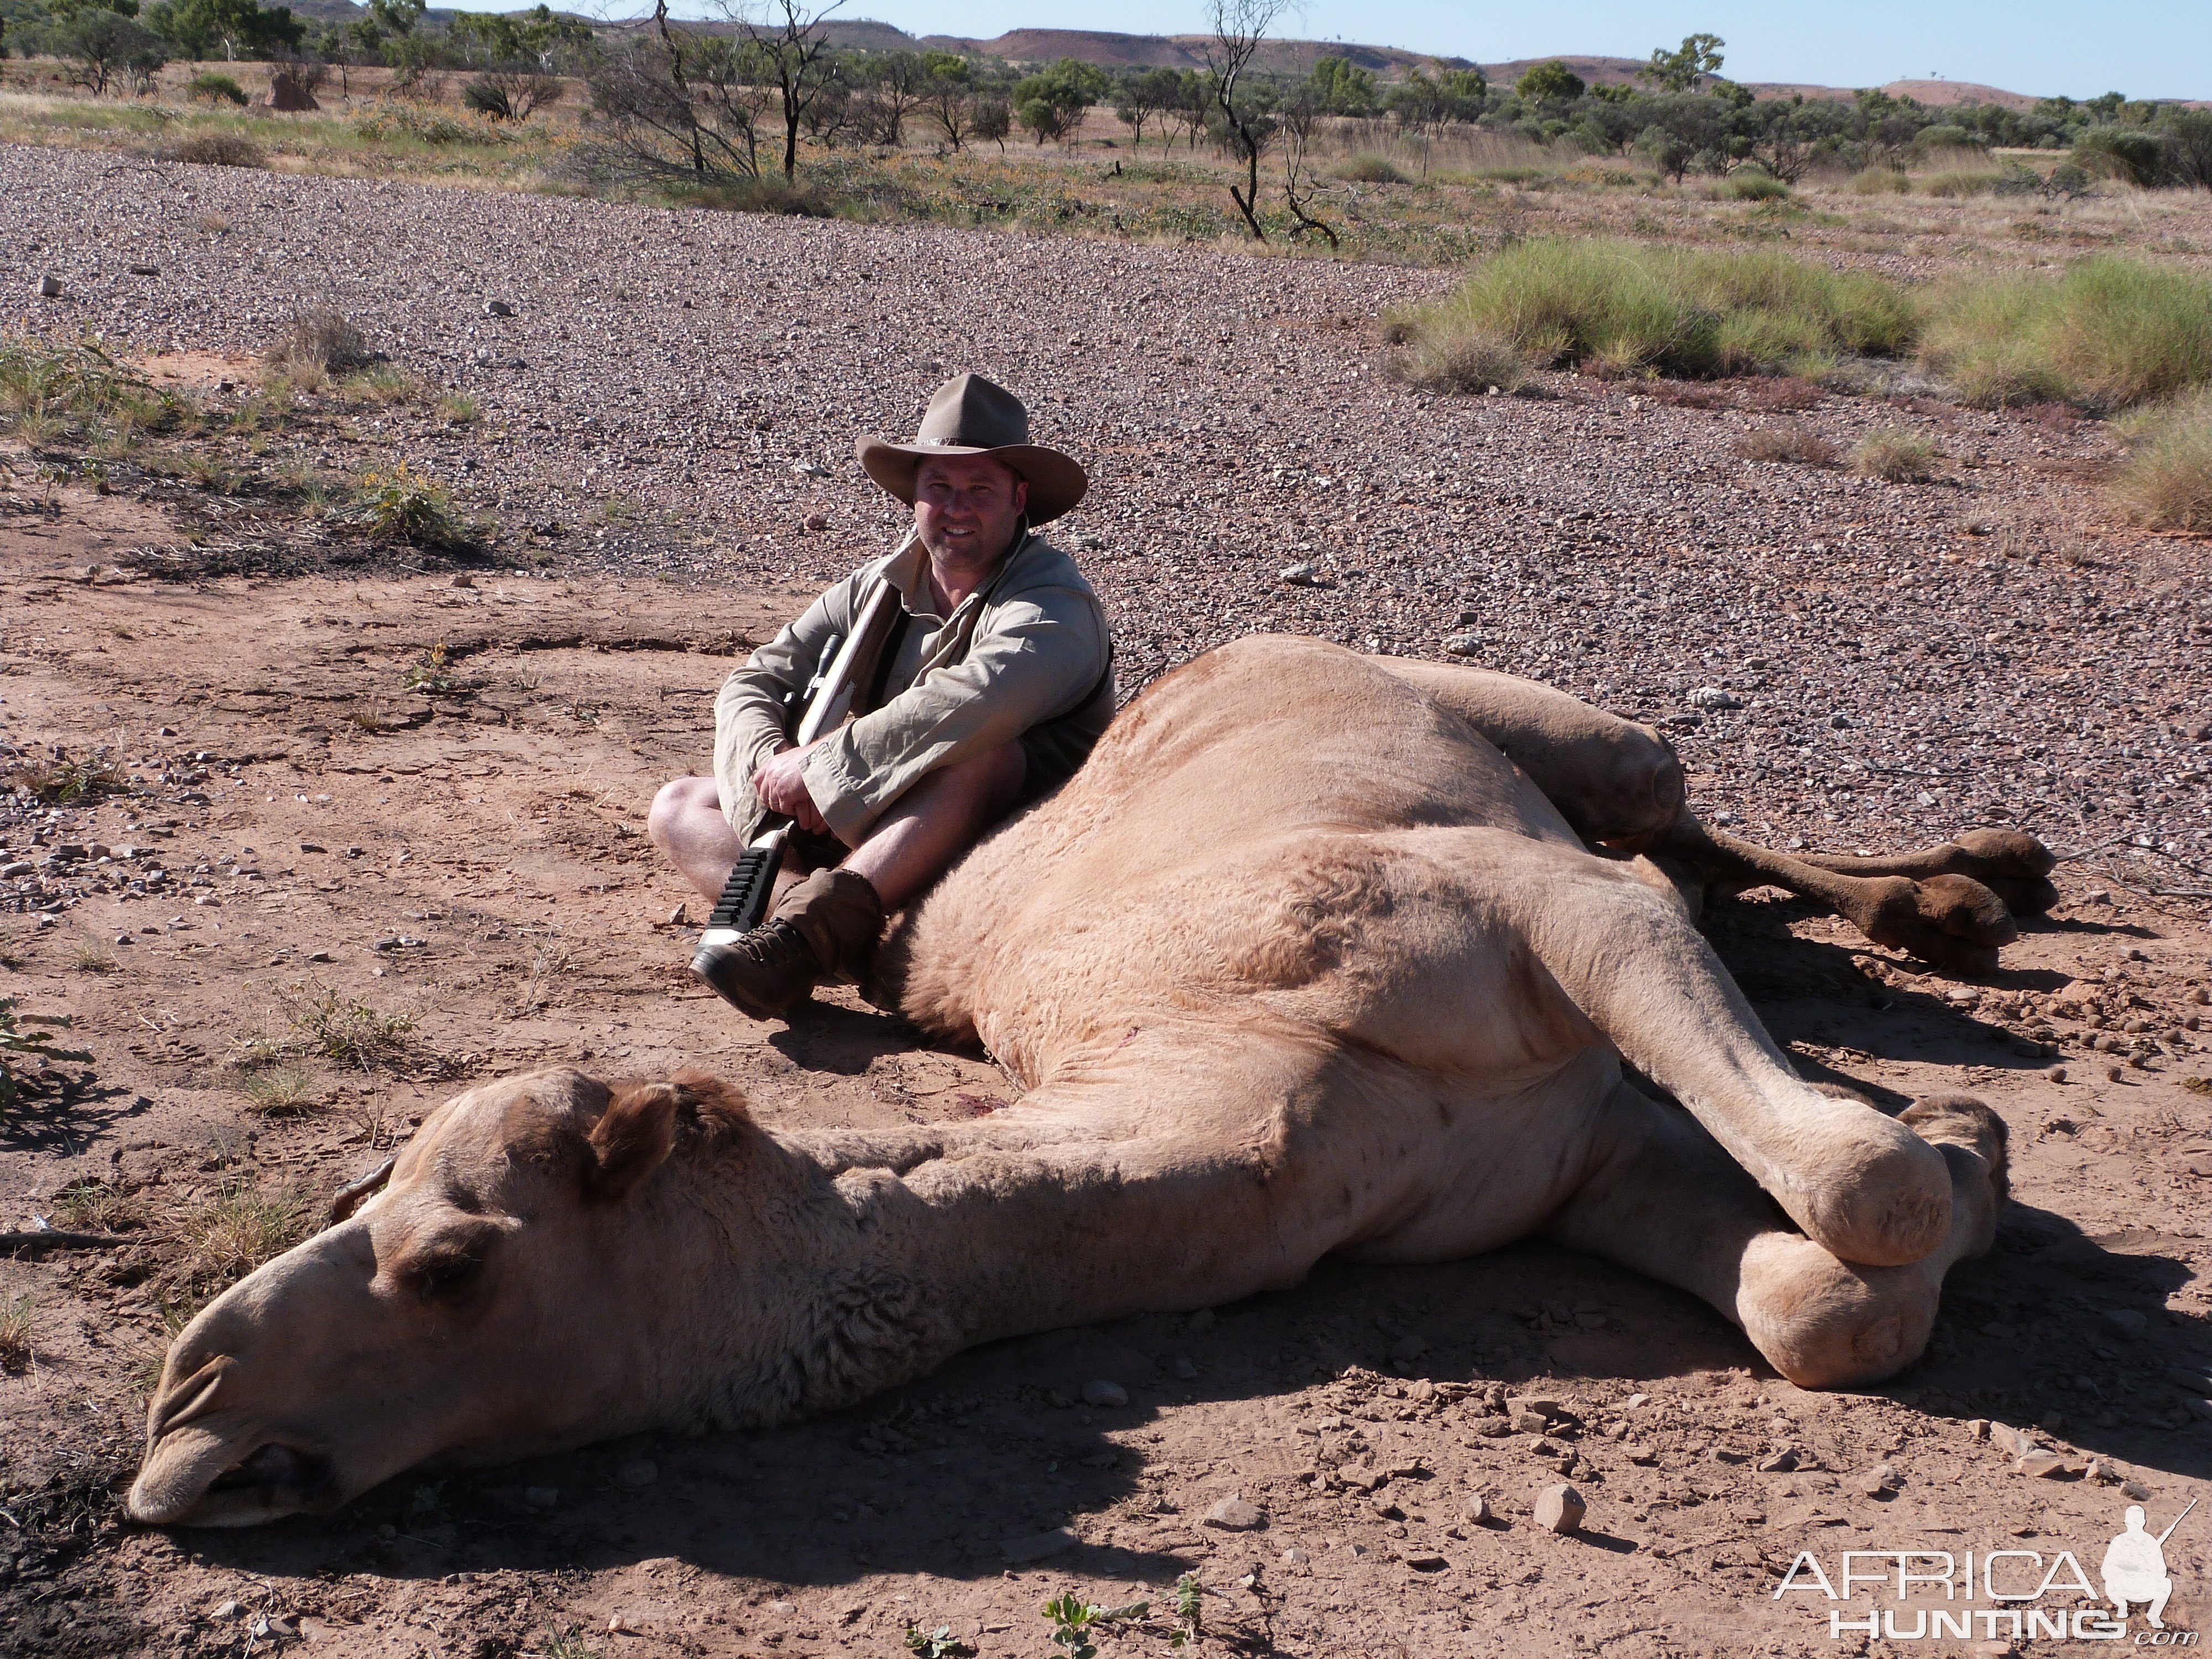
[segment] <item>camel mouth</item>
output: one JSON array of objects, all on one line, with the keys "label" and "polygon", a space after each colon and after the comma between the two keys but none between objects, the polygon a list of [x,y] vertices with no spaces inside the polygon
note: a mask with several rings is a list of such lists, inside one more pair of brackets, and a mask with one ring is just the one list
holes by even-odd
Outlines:
[{"label": "camel mouth", "polygon": [[129,1494],[128,1509],[133,1519],[145,1524],[220,1527],[252,1525],[293,1514],[333,1507],[339,1498],[337,1464],[330,1456],[276,1441],[264,1441],[242,1458],[226,1455],[223,1449],[202,1442],[198,1445],[165,1443],[152,1451]]}]

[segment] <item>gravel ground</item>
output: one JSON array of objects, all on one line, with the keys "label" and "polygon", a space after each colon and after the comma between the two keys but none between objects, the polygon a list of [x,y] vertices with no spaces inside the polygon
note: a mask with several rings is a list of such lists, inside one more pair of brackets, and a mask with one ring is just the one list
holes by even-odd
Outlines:
[{"label": "gravel ground", "polygon": [[[1705,805],[1762,835],[1820,846],[1881,847],[1990,822],[2020,824],[2070,850],[2121,840],[2153,849],[2133,881],[2190,888],[2212,834],[2205,766],[2203,544],[2122,532],[2105,521],[2092,477],[2115,448],[2099,423],[1831,395],[1792,415],[1843,447],[1875,425],[1902,425],[1936,438],[1945,458],[1936,482],[1900,486],[1735,454],[1746,428],[1776,416],[1747,387],[1682,401],[1570,376],[1548,377],[1534,398],[1435,398],[1387,379],[1377,316],[1448,286],[1449,273],[1165,247],[714,215],[179,166],[19,147],[0,149],[0,282],[24,295],[49,270],[66,286],[33,325],[99,328],[142,350],[254,351],[295,307],[336,303],[398,362],[476,397],[486,419],[471,433],[395,421],[379,436],[509,522],[559,518],[573,528],[552,570],[649,571],[696,583],[830,580],[886,542],[897,520],[851,459],[855,434],[907,431],[944,374],[972,367],[1024,394],[1038,432],[1091,467],[1093,495],[1063,526],[1115,617],[1125,692],[1224,637],[1294,629],[1383,651],[1436,654],[1456,635],[1477,659],[1671,725]],[[1280,578],[1304,562],[1315,586]]]}]

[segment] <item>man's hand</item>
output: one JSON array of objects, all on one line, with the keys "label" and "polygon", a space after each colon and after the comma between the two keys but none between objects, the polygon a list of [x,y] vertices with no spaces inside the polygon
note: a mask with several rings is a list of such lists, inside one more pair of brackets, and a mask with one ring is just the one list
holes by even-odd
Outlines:
[{"label": "man's hand", "polygon": [[771,810],[793,818],[800,828],[812,833],[827,833],[828,827],[803,780],[800,768],[811,745],[806,748],[787,748],[770,758],[755,774],[751,782],[757,796]]}]

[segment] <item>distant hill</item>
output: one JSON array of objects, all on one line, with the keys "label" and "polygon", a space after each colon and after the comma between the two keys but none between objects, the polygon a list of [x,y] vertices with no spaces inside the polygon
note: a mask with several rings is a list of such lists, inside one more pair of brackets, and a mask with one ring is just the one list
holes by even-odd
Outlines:
[{"label": "distant hill", "polygon": [[[1048,28],[1021,28],[988,40],[945,35],[915,36],[883,21],[854,20],[830,22],[823,32],[840,48],[869,51],[930,50],[998,58],[1018,64],[1054,63],[1065,57],[1108,68],[1203,69],[1211,37],[1195,34],[1164,36]],[[1285,40],[1264,42],[1256,62],[1264,71],[1303,76],[1323,56],[1341,56],[1385,81],[1401,79],[1415,68],[1462,70],[1479,66],[1471,59],[1358,43]],[[1480,64],[1492,83],[1510,85],[1537,64],[1560,61],[1589,84],[1632,83],[1646,60],[1625,57],[1564,53]],[[2035,97],[1978,83],[1930,79],[1892,81],[1881,90],[1935,106],[1987,102],[2023,111],[2035,105]],[[297,15],[341,23],[365,15],[366,7],[351,0],[283,0]],[[1808,83],[1747,82],[1759,97],[1850,98],[1854,89]],[[434,27],[450,25],[454,11],[433,8],[424,20]]]}]

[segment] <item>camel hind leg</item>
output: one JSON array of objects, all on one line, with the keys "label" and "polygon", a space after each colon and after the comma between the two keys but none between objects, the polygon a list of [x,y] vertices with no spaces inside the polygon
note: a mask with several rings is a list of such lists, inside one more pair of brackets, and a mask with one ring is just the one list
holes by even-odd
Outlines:
[{"label": "camel hind leg", "polygon": [[1930,1097],[1907,1109],[1900,1120],[1942,1157],[1952,1184],[1951,1226],[1938,1249],[1903,1267],[1866,1267],[1846,1262],[1790,1227],[1788,1218],[1697,1122],[1624,1082],[1607,1100],[1597,1140],[1601,1149],[1587,1180],[1546,1224],[1544,1236],[1697,1294],[1740,1327],[1776,1370],[1802,1387],[1833,1388],[1875,1382],[1909,1365],[1923,1350],[1936,1313],[1943,1279],[1953,1264],[1988,1250],[2007,1189],[2004,1125],[1984,1104],[1963,1096]]}]

